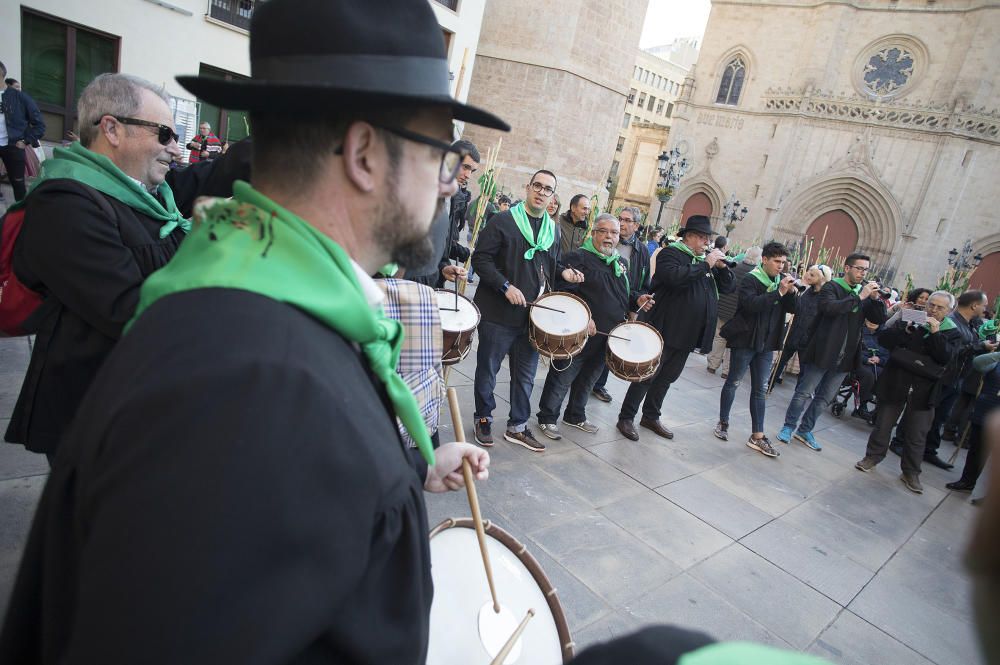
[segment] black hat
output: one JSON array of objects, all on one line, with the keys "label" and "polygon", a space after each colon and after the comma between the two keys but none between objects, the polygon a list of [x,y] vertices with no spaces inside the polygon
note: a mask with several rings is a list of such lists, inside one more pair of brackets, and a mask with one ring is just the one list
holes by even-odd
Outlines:
[{"label": "black hat", "polygon": [[227,80],[202,76],[177,76],[177,81],[190,92],[209,103],[229,109],[259,111],[299,111],[333,105],[337,108],[383,105],[419,106],[440,105],[450,107],[455,119],[508,132],[509,125],[488,111],[457,102],[450,94],[450,77],[442,31],[427,0],[271,0],[257,3],[250,24],[251,79]]},{"label": "black hat", "polygon": [[709,235],[718,235],[712,229],[709,217],[702,215],[692,215],[686,221],[684,227],[678,230],[678,236],[682,237],[686,232],[691,231],[703,233]]}]

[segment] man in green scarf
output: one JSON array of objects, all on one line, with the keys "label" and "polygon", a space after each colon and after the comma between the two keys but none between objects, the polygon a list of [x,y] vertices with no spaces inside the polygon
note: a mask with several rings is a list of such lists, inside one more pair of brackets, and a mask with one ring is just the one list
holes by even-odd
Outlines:
[{"label": "man in green scarf", "polygon": [[27,196],[17,207],[24,210],[23,226],[13,252],[13,272],[23,284],[46,298],[22,328],[37,335],[32,358],[4,439],[52,458],[95,374],[122,334],[122,328],[135,312],[143,280],[170,261],[190,225],[177,210],[171,190],[164,182],[171,161],[181,156],[165,91],[161,88],[134,76],[104,73],[84,88],[79,101],[80,140],[66,148],[56,148]]}]

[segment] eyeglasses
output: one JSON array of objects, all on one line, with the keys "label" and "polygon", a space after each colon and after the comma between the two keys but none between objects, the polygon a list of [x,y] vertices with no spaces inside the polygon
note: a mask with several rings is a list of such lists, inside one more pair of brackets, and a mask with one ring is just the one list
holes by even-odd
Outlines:
[{"label": "eyeglasses", "polygon": [[439,181],[443,184],[449,184],[455,179],[462,165],[464,158],[469,152],[458,149],[443,141],[398,127],[372,124],[391,134],[413,142],[433,147],[442,150],[442,154],[439,175]]},{"label": "eyeglasses", "polygon": [[[150,121],[134,118],[122,117],[106,114],[113,118],[121,124],[147,127],[154,128],[158,130],[157,138],[159,143],[164,146],[168,145],[172,141],[179,142],[179,136],[172,127]],[[94,123],[95,126],[99,125],[104,116],[103,116]]]},{"label": "eyeglasses", "polygon": [[530,183],[530,187],[534,192],[543,194],[546,196],[550,196],[555,193],[555,189],[549,186],[542,185],[540,182],[535,181]]},{"label": "eyeglasses", "polygon": [[866,266],[861,266],[853,265],[851,266],[847,266],[847,268],[854,270],[856,270],[861,273],[863,274],[868,272],[870,267]]},{"label": "eyeglasses", "polygon": [[593,232],[596,234],[613,235],[620,233],[615,229],[607,229],[595,228]]},{"label": "eyeglasses", "polygon": [[635,221],[631,218],[627,217],[619,216],[618,221],[622,223],[632,223]]}]

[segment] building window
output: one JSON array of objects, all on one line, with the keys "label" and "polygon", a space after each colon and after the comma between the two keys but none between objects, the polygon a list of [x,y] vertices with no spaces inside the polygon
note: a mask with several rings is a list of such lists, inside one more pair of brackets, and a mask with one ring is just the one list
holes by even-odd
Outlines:
[{"label": "building window", "polygon": [[617,144],[616,151],[622,151],[624,146],[625,141],[625,137],[624,137],[619,136]]},{"label": "building window", "polygon": [[[207,122],[211,125],[213,133],[224,142],[233,142],[241,140],[249,135],[248,118],[246,112],[221,108],[199,99],[200,107],[200,114],[199,123]],[[201,64],[199,72],[201,76],[229,80],[244,80],[248,77],[204,64]]]},{"label": "building window", "polygon": [[211,0],[209,15],[213,18],[243,29],[249,30],[251,17],[255,4],[255,0]]},{"label": "building window", "polygon": [[653,111],[656,99],[652,94],[649,98],[647,106],[647,110],[652,111]]},{"label": "building window", "polygon": [[870,57],[862,72],[862,75],[867,93],[877,96],[890,96],[896,93],[908,83],[914,72],[914,55],[902,47],[883,48]]},{"label": "building window", "polygon": [[45,140],[59,141],[76,125],[76,103],[83,89],[99,74],[118,71],[120,37],[103,33],[44,14],[22,10],[22,31],[22,84],[37,103],[46,123]]},{"label": "building window", "polygon": [[625,114],[622,126],[626,130],[629,126],[631,118],[631,114]]},{"label": "building window", "polygon": [[642,73],[643,70],[639,67],[637,65],[635,68],[634,75],[634,79],[637,80],[641,79]]},{"label": "building window", "polygon": [[640,108],[644,106],[646,101],[647,94],[645,92],[641,92],[639,96],[638,105]]},{"label": "building window", "polygon": [[716,100],[717,104],[738,105],[740,96],[745,81],[746,67],[742,56],[736,56],[727,64],[723,73]]},{"label": "building window", "polygon": [[664,108],[665,104],[665,100],[664,99],[660,99],[657,105],[656,112],[658,115],[662,115],[663,113]]},{"label": "building window", "polygon": [[627,104],[634,104],[637,91],[635,88],[631,88],[628,95],[627,100]]},{"label": "building window", "polygon": [[667,106],[666,111],[666,117],[671,117],[674,105],[673,103],[669,103]]},{"label": "building window", "polygon": [[620,164],[618,160],[614,160],[612,165],[609,176],[613,179],[618,175]]},{"label": "building window", "polygon": [[433,0],[443,6],[453,11],[457,12],[459,0]]}]

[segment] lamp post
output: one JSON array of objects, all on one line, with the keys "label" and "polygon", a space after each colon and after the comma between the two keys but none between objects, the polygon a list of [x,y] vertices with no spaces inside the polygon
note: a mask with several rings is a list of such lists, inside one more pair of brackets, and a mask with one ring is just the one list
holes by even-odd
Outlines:
[{"label": "lamp post", "polygon": [[687,159],[681,157],[680,151],[675,147],[668,152],[664,151],[657,158],[657,165],[660,178],[656,190],[656,196],[660,203],[654,228],[660,228],[660,220],[664,206],[672,197],[675,193],[680,180],[685,174],[689,167]]},{"label": "lamp post", "polygon": [[743,221],[748,212],[748,207],[744,205],[741,206],[741,203],[736,197],[734,192],[727,202],[722,213],[722,218],[728,236],[738,223]]},{"label": "lamp post", "polygon": [[967,239],[961,251],[953,247],[948,253],[948,264],[958,272],[965,272],[979,266],[984,258],[978,252],[972,257],[973,249],[971,239]]},{"label": "lamp post", "polygon": [[606,212],[611,212],[614,195],[613,189],[615,182],[611,175],[609,175],[606,182],[606,189],[608,193],[608,196],[606,208]]}]

